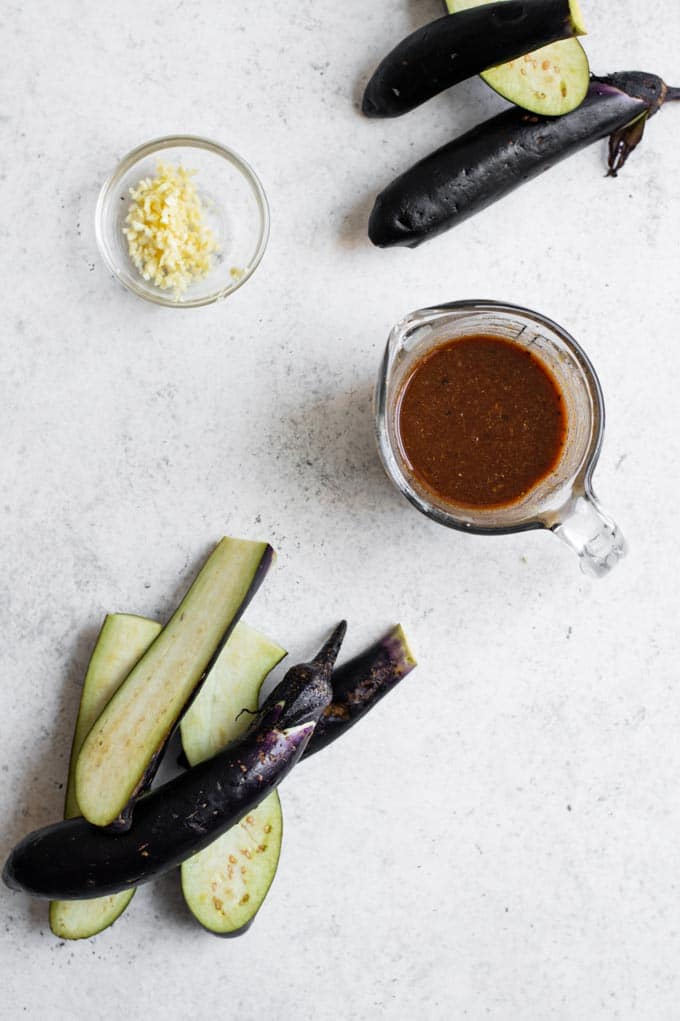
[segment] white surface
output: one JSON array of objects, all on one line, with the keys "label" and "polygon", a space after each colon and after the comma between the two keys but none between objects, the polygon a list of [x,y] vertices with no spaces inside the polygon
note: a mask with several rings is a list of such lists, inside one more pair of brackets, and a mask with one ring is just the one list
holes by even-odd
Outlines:
[{"label": "white surface", "polygon": [[[678,1012],[680,774],[677,595],[679,231],[678,164],[680,109],[662,111],[618,182],[603,179],[604,145],[595,146],[447,236],[414,252],[372,250],[364,231],[372,197],[397,171],[503,104],[475,81],[398,121],[366,122],[355,109],[367,73],[392,43],[439,11],[437,0],[147,3],[28,5],[5,2],[1,8],[6,56],[0,75],[0,229],[4,303],[1,383],[4,536],[2,578],[2,857],[25,831],[58,818],[81,679],[96,631],[107,609],[166,615],[210,545],[223,533],[270,538],[281,557],[247,619],[304,656],[341,615],[350,618],[349,653],[399,619],[421,661],[417,671],[347,738],[299,769],[282,790],[287,830],[279,875],[256,924],[242,940],[223,942],[198,929],[185,914],[175,876],[141,889],[116,927],[91,941],[63,945],[48,932],[46,906],[1,888],[2,1018],[409,1019],[673,1019]],[[459,297],[492,297],[528,304],[564,323],[586,347],[601,375],[608,406],[608,428],[596,489],[629,538],[631,556],[605,583],[586,580],[569,550],[544,532],[492,540],[448,533],[423,519],[388,487],[373,449],[370,394],[389,326],[409,309]],[[99,185],[125,151],[146,139],[175,130],[215,136],[250,160],[263,179],[273,209],[271,246],[253,280],[223,305],[187,313],[147,307],[105,273],[93,242],[93,211]],[[616,4],[585,3],[589,52],[596,71],[639,67],[679,80],[680,9],[674,0]]]}]

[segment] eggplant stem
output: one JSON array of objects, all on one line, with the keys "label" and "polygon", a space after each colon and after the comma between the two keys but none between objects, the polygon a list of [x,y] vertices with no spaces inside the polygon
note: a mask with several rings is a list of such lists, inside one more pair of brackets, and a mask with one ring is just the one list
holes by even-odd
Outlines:
[{"label": "eggplant stem", "polygon": [[616,131],[610,136],[609,143],[608,177],[616,178],[631,154],[642,140],[647,120],[651,113],[646,109],[642,114],[626,125]]},{"label": "eggplant stem", "polygon": [[334,664],[345,636],[347,628],[347,622],[343,620],[338,625],[312,662],[314,666],[321,668],[332,668]]}]

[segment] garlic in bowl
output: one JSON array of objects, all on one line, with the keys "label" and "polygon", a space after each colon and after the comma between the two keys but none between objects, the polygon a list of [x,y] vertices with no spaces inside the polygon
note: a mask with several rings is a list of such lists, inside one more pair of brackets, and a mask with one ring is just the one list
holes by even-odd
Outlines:
[{"label": "garlic in bowl", "polygon": [[212,303],[232,293],[252,275],[264,253],[269,233],[269,215],[266,197],[259,179],[245,161],[221,144],[193,136],[171,136],[144,144],[125,157],[101,189],[95,216],[96,238],[106,265],[130,291],[159,305],[188,308]]}]

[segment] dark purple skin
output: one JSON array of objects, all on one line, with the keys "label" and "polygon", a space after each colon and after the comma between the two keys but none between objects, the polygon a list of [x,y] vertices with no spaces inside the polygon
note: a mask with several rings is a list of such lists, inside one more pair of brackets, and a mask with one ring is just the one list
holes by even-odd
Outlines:
[{"label": "dark purple skin", "polygon": [[273,562],[275,553],[271,546],[267,544],[242,603],[228,628],[221,637],[220,641],[189,699],[184,705],[181,712],[170,729],[164,741],[153,754],[139,783],[122,812],[108,827],[113,833],[125,832],[131,828],[136,804],[150,789],[162,762],[170,740],[182,715],[190,706],[199,693],[208,674],[213,667],[241,617],[257,592]]},{"label": "dark purple skin", "polygon": [[680,90],[668,88],[658,76],[639,72],[624,72],[603,78],[593,78],[587,95],[582,105],[572,112],[557,118],[542,117],[512,108],[487,121],[423,159],[391,183],[377,198],[369,219],[369,239],[379,247],[404,246],[413,247],[457,225],[581,149],[607,136],[611,136],[609,171],[614,177],[641,138],[646,121],[666,101],[680,98]]},{"label": "dark purple skin", "polygon": [[334,671],[332,677],[333,696],[330,705],[325,709],[303,754],[304,759],[318,752],[344,734],[397,685],[416,665],[406,644],[401,628],[397,625],[381,639],[358,656],[348,661]]},{"label": "dark purple skin", "polygon": [[12,851],[2,873],[7,886],[41,898],[63,900],[106,896],[155,879],[204,848],[251,811],[283,780],[302,754],[318,720],[331,699],[330,675],[345,629],[344,621],[313,663],[291,668],[264,704],[247,733],[211,759],[197,765],[145,796],[136,806],[132,828],[115,834],[76,818],[39,829],[25,837]]},{"label": "dark purple skin", "polygon": [[[333,667],[346,633],[347,625],[343,620],[335,630],[314,659],[308,663],[297,664],[287,672],[281,684],[286,684],[286,705],[279,726],[284,726],[302,723],[310,719],[316,723],[319,719],[318,706],[322,701],[325,708],[334,696]],[[258,712],[258,716],[265,713],[280,701],[279,685],[267,698]]]},{"label": "dark purple skin", "polygon": [[569,0],[505,0],[442,17],[418,29],[403,40],[382,60],[366,87],[361,110],[368,117],[393,117],[408,112],[440,92],[489,68],[517,58],[549,44],[575,35]]}]

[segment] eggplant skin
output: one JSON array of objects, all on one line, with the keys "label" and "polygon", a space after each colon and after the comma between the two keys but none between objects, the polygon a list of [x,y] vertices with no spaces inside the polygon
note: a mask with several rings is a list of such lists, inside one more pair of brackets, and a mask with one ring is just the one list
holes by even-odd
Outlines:
[{"label": "eggplant skin", "polygon": [[363,652],[340,666],[332,674],[333,697],[331,702],[319,719],[314,732],[303,754],[304,759],[314,754],[342,736],[400,682],[417,665],[409,647],[402,626],[396,625],[386,635]]},{"label": "eggplant skin", "polygon": [[228,932],[216,932],[203,926],[202,927],[206,931],[223,939],[232,939],[237,938],[245,934],[252,926],[257,914],[256,912],[242,927]]},{"label": "eggplant skin", "polygon": [[583,148],[607,136],[649,111],[644,99],[636,98],[605,82],[593,80],[583,104],[573,112],[557,118],[538,117],[515,108],[503,112],[424,158],[390,184],[376,199],[369,221],[369,239],[378,247],[406,246],[413,247],[452,228]]},{"label": "eggplant skin", "polygon": [[393,117],[408,112],[440,92],[489,68],[510,61],[553,42],[575,36],[579,31],[573,20],[569,0],[503,0],[442,17],[422,27],[404,39],[382,61],[368,82],[362,102],[362,112],[369,117]]}]

